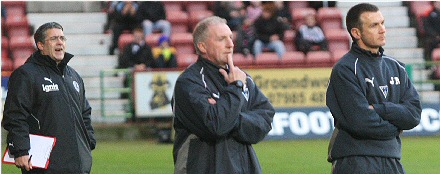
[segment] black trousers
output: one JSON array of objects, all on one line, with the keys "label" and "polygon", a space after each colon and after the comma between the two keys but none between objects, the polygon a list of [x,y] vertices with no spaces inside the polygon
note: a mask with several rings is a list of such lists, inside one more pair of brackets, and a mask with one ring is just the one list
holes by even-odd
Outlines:
[{"label": "black trousers", "polygon": [[332,161],[332,174],[405,174],[406,172],[401,164],[399,159],[393,158],[378,157],[368,156],[351,156],[340,159]]}]

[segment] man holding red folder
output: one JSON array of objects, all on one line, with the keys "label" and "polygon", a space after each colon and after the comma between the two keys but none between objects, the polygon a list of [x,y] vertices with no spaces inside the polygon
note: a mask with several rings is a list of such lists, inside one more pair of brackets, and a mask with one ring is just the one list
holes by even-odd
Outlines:
[{"label": "man holding red folder", "polygon": [[[38,50],[31,55],[27,60],[25,64],[15,70],[12,74],[9,80],[9,89],[4,107],[2,126],[8,131],[7,142],[10,154],[15,157],[15,165],[22,169],[22,173],[90,173],[92,165],[92,158],[91,151],[95,148],[96,142],[93,129],[91,125],[91,108],[85,96],[84,84],[82,79],[74,69],[67,65],[73,55],[66,52],[66,38],[63,32],[63,27],[59,24],[55,22],[49,22],[39,27],[36,31],[34,38]],[[32,161],[29,153],[30,147],[30,141],[29,134],[33,134],[56,138],[56,143],[50,154],[50,162],[47,169],[32,167]],[[33,155],[32,159],[38,157]]]}]

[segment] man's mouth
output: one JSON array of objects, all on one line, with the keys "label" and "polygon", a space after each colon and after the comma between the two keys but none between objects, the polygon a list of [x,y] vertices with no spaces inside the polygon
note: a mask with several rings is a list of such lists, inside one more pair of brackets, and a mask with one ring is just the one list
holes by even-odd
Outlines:
[{"label": "man's mouth", "polygon": [[55,51],[58,52],[63,51],[63,49],[61,48],[56,48]]}]

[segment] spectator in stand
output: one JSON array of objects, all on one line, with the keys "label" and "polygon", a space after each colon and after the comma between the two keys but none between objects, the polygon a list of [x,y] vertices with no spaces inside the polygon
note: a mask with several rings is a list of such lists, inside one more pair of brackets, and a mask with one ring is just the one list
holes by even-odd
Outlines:
[{"label": "spectator in stand", "polygon": [[245,55],[247,55],[251,53],[252,47],[255,40],[255,30],[253,24],[257,18],[261,15],[262,11],[262,5],[261,1],[251,1],[249,5],[246,8],[246,13],[242,25],[237,28],[236,44],[236,48],[237,52],[239,52]]},{"label": "spectator in stand", "polygon": [[114,55],[114,50],[119,47],[118,46],[118,40],[120,36],[124,30],[132,30],[139,25],[140,25],[140,23],[137,19],[136,15],[138,10],[138,6],[137,2],[129,1],[121,1],[116,4],[114,14],[114,23],[112,31],[113,33],[112,44],[110,47],[109,53],[110,55]]},{"label": "spectator in stand", "polygon": [[232,31],[236,31],[238,28],[242,23],[245,16],[244,3],[241,1],[216,1],[214,4],[214,15],[218,16],[227,20],[227,24],[231,29]]},{"label": "spectator in stand", "polygon": [[434,8],[433,9],[426,18],[424,24],[424,28],[426,33],[425,46],[425,60],[429,61],[432,60],[431,56],[433,49],[437,47],[440,43],[440,1],[433,1],[432,3]]},{"label": "spectator in stand", "polygon": [[271,50],[276,52],[279,58],[281,58],[285,52],[285,48],[284,44],[282,40],[284,36],[284,30],[282,22],[278,21],[276,13],[276,8],[273,2],[268,2],[263,4],[263,11],[260,17],[255,21],[254,25],[255,29],[256,39],[253,45],[254,56],[257,56],[263,52],[263,49],[267,48]]},{"label": "spectator in stand", "polygon": [[328,46],[327,41],[323,32],[321,28],[317,25],[317,21],[315,15],[311,14],[309,14],[305,16],[305,24],[301,25],[298,30],[295,39],[295,44],[297,48],[297,50],[304,52],[305,54],[310,51],[328,50]]},{"label": "spectator in stand", "polygon": [[274,1],[275,5],[277,8],[277,12],[278,20],[282,22],[285,30],[291,29],[291,20],[292,22],[291,12],[286,4],[287,3],[289,3],[285,1]]},{"label": "spectator in stand", "polygon": [[147,36],[156,30],[160,30],[163,34],[169,37],[171,34],[171,27],[172,27],[170,22],[166,20],[166,13],[164,5],[161,1],[144,1],[140,3],[138,13],[138,17],[142,24],[144,32],[144,35]]},{"label": "spectator in stand", "polygon": [[147,45],[145,40],[145,36],[143,33],[143,29],[139,27],[133,30],[133,34],[134,38],[132,42],[125,47],[123,52],[119,57],[119,61],[118,68],[134,68],[135,71],[144,71],[150,68],[154,67],[154,60],[150,46]]},{"label": "spectator in stand", "polygon": [[177,67],[177,62],[175,54],[176,54],[176,50],[175,48],[170,46],[170,41],[168,36],[164,35],[162,35],[159,39],[159,43],[157,47],[153,48],[152,53],[153,51],[153,56],[155,60],[155,67],[158,68],[173,68]]}]

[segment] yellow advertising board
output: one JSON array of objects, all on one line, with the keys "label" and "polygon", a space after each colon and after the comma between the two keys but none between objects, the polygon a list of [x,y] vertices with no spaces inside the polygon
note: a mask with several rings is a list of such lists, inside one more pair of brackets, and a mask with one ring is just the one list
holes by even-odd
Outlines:
[{"label": "yellow advertising board", "polygon": [[304,107],[325,107],[325,96],[331,71],[331,68],[290,68],[288,69],[250,69],[244,70],[253,77],[252,78],[256,84],[261,90],[270,100],[274,107],[279,108]]}]

